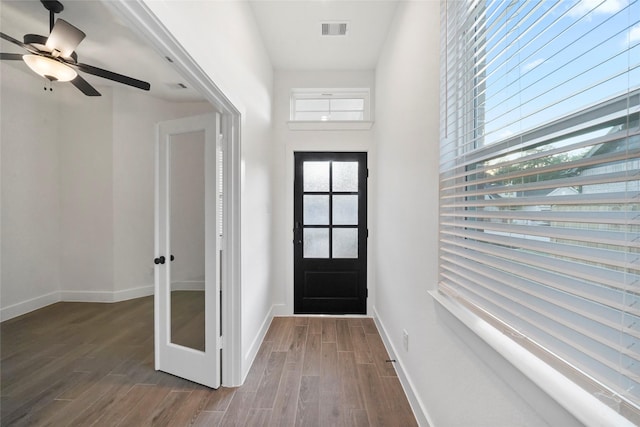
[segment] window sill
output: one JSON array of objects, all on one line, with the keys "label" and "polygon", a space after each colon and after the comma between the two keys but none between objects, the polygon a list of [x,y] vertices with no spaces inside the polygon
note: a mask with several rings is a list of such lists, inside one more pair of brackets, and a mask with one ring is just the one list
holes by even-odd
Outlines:
[{"label": "window sill", "polygon": [[632,426],[632,423],[583,389],[500,331],[462,305],[436,290],[428,292],[435,301],[461,322],[515,367],[576,418],[587,426],[615,425],[620,426]]},{"label": "window sill", "polygon": [[374,122],[372,121],[288,121],[287,123],[290,130],[301,131],[330,131],[353,130],[370,130]]}]

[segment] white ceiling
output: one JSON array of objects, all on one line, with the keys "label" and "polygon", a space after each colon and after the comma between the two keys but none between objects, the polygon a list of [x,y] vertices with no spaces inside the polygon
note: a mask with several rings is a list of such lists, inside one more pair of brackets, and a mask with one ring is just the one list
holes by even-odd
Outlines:
[{"label": "white ceiling", "polygon": [[[329,70],[374,69],[383,43],[386,38],[398,1],[384,0],[354,0],[286,0],[282,1],[262,0],[255,0],[250,2],[257,23],[274,68],[292,70]],[[347,36],[321,36],[321,23],[328,21],[349,22],[349,32]]]},{"label": "white ceiling", "polygon": [[[283,1],[263,0],[251,0],[250,4],[274,68],[292,70],[321,70],[374,69],[382,44],[386,37],[397,4],[397,0],[287,0]],[[101,1],[62,1],[65,10],[55,16],[65,20],[84,31],[87,35],[76,50],[78,61],[149,82],[151,86],[150,94],[160,98],[175,101],[186,101],[203,99],[194,90],[178,88],[178,83],[188,84],[172,67],[168,62],[123,23],[119,22]],[[0,4],[0,27],[4,33],[22,41],[23,34],[32,33],[47,36],[49,32],[49,14],[39,1],[3,0]],[[349,22],[349,34],[344,37],[332,36],[323,38],[320,34],[320,23],[327,21]],[[100,86],[120,85],[82,72],[83,77],[100,91]],[[23,53],[22,48],[1,39],[0,52]],[[3,61],[30,73],[23,61]],[[34,84],[41,84],[40,78],[34,74]]]},{"label": "white ceiling", "polygon": [[[178,83],[188,84],[173,68],[170,64],[145,42],[132,32],[126,25],[119,22],[101,1],[63,1],[64,9],[56,18],[61,18],[85,32],[87,36],[76,49],[79,62],[84,63],[149,82],[151,86],[150,94],[159,98],[174,101],[187,101],[202,100],[201,96],[191,88],[184,89],[178,88]],[[0,27],[2,32],[21,41],[24,34],[29,33],[49,36],[49,13],[39,1],[30,0],[10,1],[2,0],[0,7]],[[108,80],[81,72],[83,78],[100,91],[100,87],[119,85]],[[23,49],[2,39],[0,46],[1,52],[24,53]],[[43,82],[40,77],[32,73],[22,61],[3,61],[34,75],[34,83],[39,85]],[[137,87],[130,90],[141,91]]]}]

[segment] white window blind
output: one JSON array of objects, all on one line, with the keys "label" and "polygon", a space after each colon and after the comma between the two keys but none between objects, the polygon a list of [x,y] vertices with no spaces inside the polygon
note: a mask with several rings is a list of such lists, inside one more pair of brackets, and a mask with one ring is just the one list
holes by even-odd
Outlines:
[{"label": "white window blind", "polygon": [[636,424],[640,424],[640,0],[542,1],[441,1],[441,33],[440,268],[439,290],[482,316]]}]

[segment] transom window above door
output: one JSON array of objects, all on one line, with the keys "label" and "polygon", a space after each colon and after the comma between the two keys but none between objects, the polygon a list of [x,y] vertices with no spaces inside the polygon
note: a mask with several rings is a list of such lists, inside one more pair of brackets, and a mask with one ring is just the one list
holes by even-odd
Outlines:
[{"label": "transom window above door", "polygon": [[309,126],[315,129],[341,127],[358,128],[369,129],[371,121],[370,88],[348,89],[292,89],[290,101],[290,118],[289,127],[293,129],[304,129]]}]

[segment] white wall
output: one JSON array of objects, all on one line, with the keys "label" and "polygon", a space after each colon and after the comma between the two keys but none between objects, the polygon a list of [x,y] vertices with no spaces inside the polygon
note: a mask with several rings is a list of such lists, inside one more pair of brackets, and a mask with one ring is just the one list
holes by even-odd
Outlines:
[{"label": "white wall", "polygon": [[[508,426],[577,425],[576,421],[460,323],[440,308],[427,292],[436,288],[438,277],[438,198],[439,54],[439,2],[403,2],[398,5],[397,14],[379,60],[376,75],[377,108],[375,134],[378,153],[377,172],[377,222],[374,228],[377,256],[375,260],[377,288],[375,311],[398,361],[398,368],[406,374],[415,408],[435,426]],[[402,330],[409,333],[408,352],[403,349]]]},{"label": "white wall", "polygon": [[19,63],[9,65],[7,60],[0,63],[0,74],[2,81],[0,88],[0,114],[2,121],[0,128],[1,184],[1,211],[0,242],[1,246],[0,285],[0,299],[3,319],[19,313],[23,305],[29,311],[55,301],[59,287],[59,184],[58,179],[59,165],[57,139],[58,123],[55,94],[43,91],[42,82],[17,70]]},{"label": "white wall", "polygon": [[98,87],[104,96],[88,98],[69,85],[55,84],[53,92],[42,91],[43,82],[26,69],[2,62],[1,98],[2,122],[0,129],[2,156],[2,281],[0,285],[0,313],[3,320],[60,300],[113,301],[151,294],[153,290],[154,158],[156,122],[213,111],[208,102],[174,103],[158,99],[133,89]]},{"label": "white wall", "polygon": [[[375,76],[373,70],[347,71],[308,71],[278,70],[275,75],[274,88],[274,124],[273,159],[274,163],[273,178],[274,186],[273,199],[274,213],[272,250],[274,270],[274,286],[272,298],[276,306],[275,315],[293,315],[293,205],[294,151],[363,151],[369,153],[368,158],[369,167],[372,171],[369,186],[375,178],[375,172],[371,166],[375,160],[375,153],[373,149],[373,132],[369,130],[349,130],[345,131],[327,130],[290,130],[287,124],[290,114],[290,96],[292,88],[370,88],[372,100],[375,94],[374,88]],[[373,297],[374,282],[372,272],[372,243],[370,238],[368,247],[369,263],[368,286],[370,290],[370,302]],[[375,194],[370,190],[368,200],[370,208],[375,201]],[[374,216],[375,212],[369,208],[369,222]],[[372,112],[376,104],[372,101]]]},{"label": "white wall", "polygon": [[242,172],[241,193],[241,307],[242,373],[248,371],[270,319],[272,305],[271,298],[271,281],[272,201],[271,163],[272,139],[271,119],[273,78],[273,70],[260,36],[250,7],[247,2],[228,1],[214,2],[178,2],[145,0],[145,4],[212,80],[232,102],[242,115],[241,140]]},{"label": "white wall", "polygon": [[58,101],[57,107],[59,124],[58,138],[60,198],[60,285],[66,299],[87,299],[82,293],[92,292],[96,296],[113,290],[113,205],[112,108],[113,98],[112,91],[107,88],[100,88],[101,97],[86,97],[71,85],[58,85],[53,95]]},{"label": "white wall", "polygon": [[212,112],[212,106],[206,102],[186,102],[174,103],[154,98],[128,88],[116,88],[113,104],[113,179],[114,241],[113,245],[114,257],[114,289],[117,298],[125,298],[151,292],[153,284],[154,228],[155,132],[155,126],[157,122]]}]

